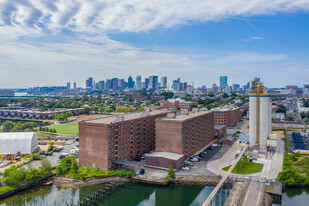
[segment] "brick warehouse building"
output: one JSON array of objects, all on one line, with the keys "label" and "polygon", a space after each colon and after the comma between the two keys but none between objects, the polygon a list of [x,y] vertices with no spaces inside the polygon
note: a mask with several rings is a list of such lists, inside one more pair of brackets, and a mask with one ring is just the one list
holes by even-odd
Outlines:
[{"label": "brick warehouse building", "polygon": [[161,108],[172,109],[176,111],[178,110],[185,109],[190,111],[194,107],[198,107],[198,103],[196,102],[189,102],[179,99],[170,99],[166,101],[164,100],[163,99],[160,103],[160,106]]},{"label": "brick warehouse building", "polygon": [[214,116],[214,112],[210,111],[199,111],[195,109],[195,112],[184,112],[180,115],[170,114],[165,118],[161,118],[156,120],[156,151],[161,152],[170,152],[184,155],[186,159],[198,152],[209,144],[214,140],[214,126],[213,122]]},{"label": "brick warehouse building", "polygon": [[81,165],[93,168],[99,168],[106,171],[110,170],[112,167],[112,162],[115,160],[133,160],[139,157],[145,153],[155,149],[155,122],[156,118],[167,116],[167,111],[161,111],[157,111],[138,113],[131,113],[120,116],[115,116],[94,120],[84,121],[79,123],[79,138],[80,146],[79,161]]},{"label": "brick warehouse building", "polygon": [[230,126],[235,124],[241,120],[241,113],[240,108],[215,108],[211,110],[214,111],[214,125],[217,126],[221,125],[222,126]]}]

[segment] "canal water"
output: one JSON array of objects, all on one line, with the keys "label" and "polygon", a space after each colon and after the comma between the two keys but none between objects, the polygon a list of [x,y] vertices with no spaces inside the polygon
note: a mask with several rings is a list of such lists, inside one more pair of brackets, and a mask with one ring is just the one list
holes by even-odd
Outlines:
[{"label": "canal water", "polygon": [[[160,186],[137,184],[129,183],[95,205],[110,206],[123,206],[121,205],[131,206],[200,206],[209,195],[214,188],[213,187],[187,186],[178,185]],[[54,186],[46,186],[36,187],[22,192],[8,198],[0,202],[0,206],[19,206],[28,205],[34,206],[38,205],[43,206],[63,206],[73,201],[74,205],[75,204],[84,197],[86,197],[101,188],[102,188],[102,185],[92,187],[76,189],[65,189]],[[221,189],[218,193],[213,202],[213,206],[222,206],[229,194],[229,189]]]},{"label": "canal water", "polygon": [[[284,206],[308,206],[309,204],[309,188],[287,188],[283,190],[282,201],[281,205]],[[277,205],[279,204],[275,204],[273,205]]]}]

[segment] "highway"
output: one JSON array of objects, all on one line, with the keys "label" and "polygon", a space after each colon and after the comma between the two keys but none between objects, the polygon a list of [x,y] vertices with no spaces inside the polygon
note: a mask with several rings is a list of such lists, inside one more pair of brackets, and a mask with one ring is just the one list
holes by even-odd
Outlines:
[{"label": "highway", "polygon": [[243,200],[242,205],[243,206],[258,206],[262,205],[264,193],[265,188],[265,184],[264,182],[250,181],[249,185],[248,186],[247,192]]}]

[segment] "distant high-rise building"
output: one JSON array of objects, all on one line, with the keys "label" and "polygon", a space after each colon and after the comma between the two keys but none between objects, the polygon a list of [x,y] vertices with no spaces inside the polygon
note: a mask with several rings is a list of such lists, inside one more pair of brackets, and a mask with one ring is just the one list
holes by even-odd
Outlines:
[{"label": "distant high-rise building", "polygon": [[125,80],[123,79],[118,79],[118,89],[122,89],[120,90],[125,89]]},{"label": "distant high-rise building", "polygon": [[149,81],[150,79],[149,78],[145,78],[145,89],[148,89],[149,87]]},{"label": "distant high-rise building", "polygon": [[258,82],[260,82],[260,78],[256,77],[253,79],[253,81]]},{"label": "distant high-rise building", "polygon": [[149,79],[149,89],[156,90],[157,90],[159,85],[158,82],[158,76],[150,76]]},{"label": "distant high-rise building", "polygon": [[99,81],[97,87],[98,90],[103,91],[105,87],[105,82],[103,81]]},{"label": "distant high-rise building", "polygon": [[136,88],[137,90],[141,90],[141,77],[139,74],[136,78]]},{"label": "distant high-rise building", "polygon": [[93,79],[94,78],[90,77],[86,80],[86,89],[92,89],[93,87]]},{"label": "distant high-rise building", "polygon": [[116,91],[117,89],[118,91],[118,78],[112,78],[111,81],[112,90]]},{"label": "distant high-rise building", "polygon": [[161,77],[161,85],[159,85],[163,88],[167,88],[167,77],[165,76],[163,77]]},{"label": "distant high-rise building", "polygon": [[218,93],[218,86],[214,83],[212,86],[211,92],[215,94]]},{"label": "distant high-rise building", "polygon": [[131,76],[129,76],[128,81],[128,88],[130,89],[134,88],[134,84],[133,80]]},{"label": "distant high-rise building", "polygon": [[67,82],[67,90],[71,90],[71,83],[69,82]]},{"label": "distant high-rise building", "polygon": [[111,84],[111,80],[110,79],[106,79],[105,84],[105,90],[110,90],[112,88]]},{"label": "distant high-rise building", "polygon": [[240,84],[233,84],[232,87],[233,92],[236,92],[240,90]]},{"label": "distant high-rise building", "polygon": [[77,88],[76,82],[74,82],[73,86],[74,84],[74,90],[78,89]]},{"label": "distant high-rise building", "polygon": [[220,76],[220,86],[222,87],[226,87],[228,85],[227,82],[227,76]]}]

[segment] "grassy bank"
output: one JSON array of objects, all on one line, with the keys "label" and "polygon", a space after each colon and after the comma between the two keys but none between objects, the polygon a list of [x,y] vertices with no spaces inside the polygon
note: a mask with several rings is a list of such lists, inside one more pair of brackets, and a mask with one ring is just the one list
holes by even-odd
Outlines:
[{"label": "grassy bank", "polygon": [[[263,164],[249,162],[249,159],[247,157],[243,157],[236,165],[232,171],[232,173],[245,175],[246,174],[250,174],[260,172],[262,172],[263,168]],[[224,171],[228,171],[229,170],[231,166],[229,166],[222,168]]]}]

